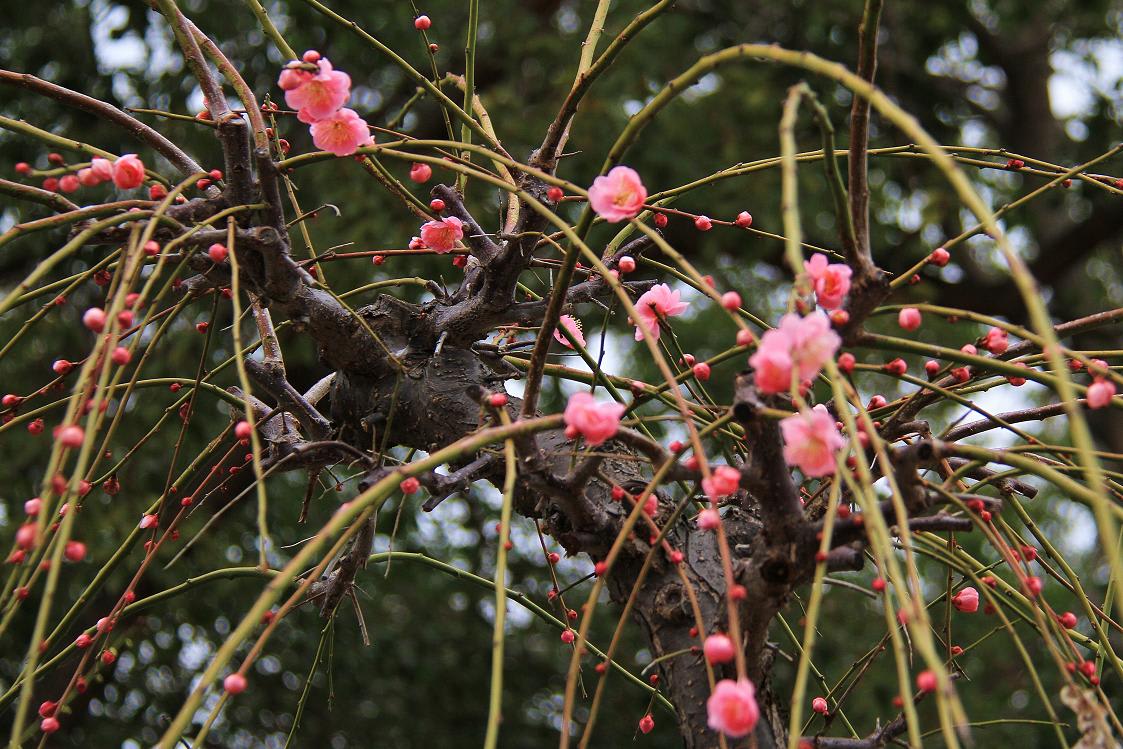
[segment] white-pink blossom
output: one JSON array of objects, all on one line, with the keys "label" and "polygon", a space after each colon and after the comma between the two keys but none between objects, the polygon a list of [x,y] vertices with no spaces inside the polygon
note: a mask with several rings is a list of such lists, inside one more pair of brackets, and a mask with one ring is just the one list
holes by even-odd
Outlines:
[{"label": "white-pink blossom", "polygon": [[[682,314],[688,307],[688,303],[680,301],[680,291],[671,289],[666,283],[656,285],[640,296],[635,305],[638,315],[643,323],[651,332],[653,339],[657,341],[660,336],[660,323],[670,317]],[[644,339],[644,334],[638,320],[636,322],[635,340],[640,341]]]},{"label": "white-pink blossom", "polygon": [[598,403],[589,392],[581,391],[572,395],[569,399],[563,416],[566,427],[566,433],[571,439],[581,434],[589,445],[594,446],[601,444],[615,435],[619,427],[620,419],[625,409],[623,404],[612,402]]},{"label": "white-pink blossom", "polygon": [[425,223],[420,229],[420,237],[423,244],[439,254],[449,253],[454,247],[456,242],[463,237],[463,223],[459,218],[452,216],[448,216]]},{"label": "white-pink blossom", "polygon": [[841,307],[842,303],[850,288],[852,271],[847,264],[831,264],[823,253],[815,253],[810,260],[804,262],[804,267],[810,279],[815,292],[818,305],[826,309],[831,310]]},{"label": "white-pink blossom", "polygon": [[314,122],[310,128],[314,145],[318,148],[340,157],[351,155],[359,148],[373,142],[369,126],[353,109],[341,108],[329,115]]},{"label": "white-pink blossom", "polygon": [[600,217],[611,223],[615,223],[635,217],[642,209],[647,196],[647,192],[637,172],[627,166],[616,166],[605,175],[598,176],[588,191],[589,204]]},{"label": "white-pink blossom", "polygon": [[819,404],[809,411],[805,410],[781,420],[780,426],[784,442],[783,452],[785,460],[791,465],[799,468],[807,477],[819,477],[834,474],[836,467],[836,453],[845,445],[845,440],[838,431],[835,421],[823,405]]}]

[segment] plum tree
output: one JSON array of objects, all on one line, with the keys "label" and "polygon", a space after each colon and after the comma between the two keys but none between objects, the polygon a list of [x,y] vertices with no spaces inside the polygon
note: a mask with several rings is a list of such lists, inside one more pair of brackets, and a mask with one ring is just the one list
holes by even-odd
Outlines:
[{"label": "plum tree", "polygon": [[[33,443],[36,495],[14,510],[0,629],[14,672],[0,699],[11,718],[10,746],[62,738],[91,681],[111,678],[128,624],[195,587],[234,576],[259,579],[251,601],[229,599],[230,631],[196,668],[154,743],[205,745],[219,715],[255,690],[251,670],[307,603],[330,625],[349,602],[367,638],[357,592],[365,569],[416,553],[376,548],[380,508],[434,511],[447,499],[487,483],[499,499],[491,579],[472,577],[494,595],[484,746],[497,747],[503,730],[508,606],[518,604],[557,629],[567,656],[557,718],[561,745],[597,746],[596,722],[609,689],[632,690],[646,703],[631,724],[644,736],[672,716],[684,746],[864,748],[894,743],[968,745],[975,721],[958,685],[970,649],[955,642],[961,616],[991,614],[1030,674],[1044,717],[1035,727],[1064,744],[1074,722],[1085,746],[1114,746],[1118,720],[1100,678],[1123,673],[1110,636],[1118,627],[1120,483],[1102,463],[1121,457],[1097,445],[1085,411],[1123,409],[1116,350],[1078,346],[1073,337],[1119,325],[1123,310],[1105,303],[1073,319],[1056,319],[1001,218],[1075,185],[1117,201],[1123,181],[1105,171],[1120,145],[1068,166],[995,145],[944,145],[876,84],[881,0],[867,0],[857,30],[857,68],[771,43],[737,43],[689,60],[634,106],[624,127],[608,141],[575,142],[574,128],[590,93],[675,4],[659,0],[605,34],[610,0],[600,0],[580,48],[572,83],[531,150],[523,155],[503,131],[519,107],[493,108],[476,92],[477,34],[487,7],[469,2],[463,75],[439,72],[439,14],[409,18],[426,54],[424,66],[316,0],[307,0],[328,23],[322,49],[296,53],[260,2],[248,2],[261,31],[283,57],[273,89],[252,85],[212,36],[219,18],[188,18],[173,0],[154,3],[205,103],[195,116],[157,110],[163,124],[187,122],[214,135],[222,167],[201,162],[171,134],[111,102],[24,72],[0,70],[0,84],[83,111],[134,138],[136,153],[116,153],[39,123],[0,117],[0,126],[54,151],[18,164],[0,193],[47,208],[49,215],[9,225],[0,240],[34,255],[34,267],[3,289],[0,312],[14,330],[0,352],[32,387],[4,395],[0,439]],[[768,65],[794,73],[775,127],[778,155],[727,165],[678,185],[647,176],[632,156],[659,147],[644,134],[697,85],[726,70]],[[895,248],[871,239],[871,158],[918,160],[957,213],[944,237],[909,266],[884,269]],[[375,250],[317,246],[308,226],[320,216],[369,210],[300,191],[303,175],[318,169],[377,189],[418,228],[415,237],[378,237]],[[1010,277],[1020,312],[994,317],[986,299],[937,304],[912,291],[968,252],[986,252]],[[1024,506],[1040,493],[1090,510],[1105,570],[1093,588]],[[363,118],[359,61],[327,56],[333,34],[353,33],[417,89],[397,114],[382,121]],[[766,290],[716,281],[695,246],[712,232],[783,248]],[[258,552],[256,568],[192,556],[193,575],[180,586],[151,590],[158,567],[179,561],[243,503],[256,506],[238,517]],[[860,601],[864,625],[832,684],[815,663],[827,583]],[[537,601],[509,586],[513,521],[528,520],[540,540],[545,594]],[[708,189],[778,175],[780,203],[774,218],[706,199]],[[896,686],[885,722],[845,715],[870,668],[883,669]],[[52,349],[51,378],[36,360],[51,328],[80,330],[84,353],[71,362]],[[978,174],[1014,174],[1033,187],[997,210],[990,207]],[[621,643],[635,623],[651,659],[642,675],[621,658]],[[848,144],[836,145],[834,104],[811,85],[849,94]],[[828,243],[804,239],[809,193],[830,220]],[[403,123],[424,102],[439,112],[438,132],[416,135]],[[603,155],[595,174],[568,173],[567,146]],[[143,465],[161,474],[141,492],[124,490],[119,477]],[[582,573],[563,585],[547,541],[578,561]],[[96,486],[139,521],[108,524]],[[91,558],[98,569],[75,587],[63,583],[68,567]],[[871,149],[871,119],[904,142]],[[295,479],[305,488],[299,509],[275,500]],[[203,335],[191,372],[168,365]],[[316,364],[293,375],[286,364],[312,348]],[[1032,381],[1045,403],[1019,402],[1016,389]],[[172,401],[152,415],[141,402],[167,390]],[[1075,599],[1081,615],[1061,609],[1053,588]],[[317,486],[343,500],[325,513]],[[1064,433],[1030,431],[1058,416]],[[426,556],[424,564],[467,578],[453,566]],[[28,241],[64,231],[59,247]],[[843,577],[873,567],[868,586]],[[995,412],[996,392],[1020,407]]]}]

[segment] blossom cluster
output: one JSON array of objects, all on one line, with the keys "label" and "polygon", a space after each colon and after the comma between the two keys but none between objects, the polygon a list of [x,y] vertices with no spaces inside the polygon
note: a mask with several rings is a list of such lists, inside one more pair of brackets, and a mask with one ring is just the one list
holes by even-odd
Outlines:
[{"label": "blossom cluster", "polygon": [[[59,178],[49,177],[43,182],[43,188],[50,191],[74,192],[81,187],[93,187],[106,182],[113,182],[118,189],[127,190],[139,187],[145,180],[145,168],[141,160],[134,154],[126,154],[113,161],[95,156],[91,161],[90,166],[79,169],[76,174],[67,174]],[[24,173],[30,172],[30,166],[22,164],[17,166],[17,171]],[[58,157],[57,163],[61,163],[62,159]],[[19,169],[22,165],[27,169]]]},{"label": "blossom cluster", "polygon": [[748,360],[754,371],[755,384],[762,393],[771,394],[790,391],[793,375],[798,375],[799,381],[807,381],[817,376],[826,362],[833,357],[841,342],[840,338],[831,328],[830,320],[822,312],[817,311],[803,317],[790,313],[781,318],[778,328],[763,333],[757,350]]},{"label": "blossom cluster", "polygon": [[358,148],[373,143],[368,124],[353,110],[343,106],[350,97],[351,78],[345,73],[334,69],[329,60],[315,50],[305,52],[301,61],[292,61],[281,72],[278,84],[285,92],[285,103],[297,111],[300,122],[310,125],[314,146],[342,157],[353,154]]}]

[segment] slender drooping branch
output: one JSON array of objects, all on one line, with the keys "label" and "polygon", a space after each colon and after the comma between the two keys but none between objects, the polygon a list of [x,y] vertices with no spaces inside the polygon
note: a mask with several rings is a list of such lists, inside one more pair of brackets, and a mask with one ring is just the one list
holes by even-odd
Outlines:
[{"label": "slender drooping branch", "polygon": [[675,4],[676,0],[660,0],[654,6],[636,15],[629,23],[609,44],[599,58],[592,62],[592,56],[595,52],[595,43],[603,29],[603,18],[597,18],[584,44],[585,50],[575,81],[555,118],[548,128],[543,142],[531,157],[530,165],[553,174],[568,136],[571,123],[581,101],[592,85],[611,65],[627,44],[641,31],[661,14]]},{"label": "slender drooping branch", "polygon": [[5,179],[0,179],[0,192],[15,198],[38,203],[60,212],[78,211],[78,206],[60,194],[32,186],[10,181]]},{"label": "slender drooping branch", "polygon": [[[852,220],[856,238],[856,254],[847,259],[860,275],[869,275],[874,269],[871,254],[869,230],[868,146],[870,103],[865,97],[854,96],[851,108],[849,155],[848,159],[849,181],[848,188]],[[859,28],[859,53],[857,75],[871,84],[876,74],[879,24],[883,0],[866,0]]]},{"label": "slender drooping branch", "polygon": [[114,106],[89,96],[71,90],[29,74],[0,69],[0,83],[16,86],[44,95],[59,102],[82,110],[120,126],[140,141],[147,144],[167,159],[183,177],[205,171],[200,165],[177,146],[155,130]]},{"label": "slender drooping branch", "polygon": [[156,5],[171,27],[186,63],[201,87],[205,105],[213,121],[220,123],[231,116],[230,110],[220,84],[208,66],[187,18],[179,9],[173,0],[155,0]]}]

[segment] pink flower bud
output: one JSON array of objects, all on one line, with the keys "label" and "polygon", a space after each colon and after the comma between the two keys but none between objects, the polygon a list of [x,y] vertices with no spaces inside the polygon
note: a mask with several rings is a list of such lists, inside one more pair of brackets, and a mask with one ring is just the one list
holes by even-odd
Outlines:
[{"label": "pink flower bud", "polygon": [[726,663],[734,659],[735,653],[735,648],[731,639],[725,634],[718,633],[708,636],[705,640],[703,646],[703,652],[708,662],[712,664],[717,664]]},{"label": "pink flower bud", "polygon": [[755,688],[751,681],[742,678],[735,682],[729,679],[723,679],[716,684],[713,693],[707,701],[707,709],[708,725],[712,730],[719,731],[732,738],[740,738],[750,734],[759,719],[759,709],[755,697]]},{"label": "pink flower bud", "polygon": [[68,425],[59,431],[57,437],[58,441],[65,447],[70,448],[76,448],[81,446],[84,441],[84,431],[82,427],[77,425]]},{"label": "pink flower bud", "polygon": [[922,317],[920,312],[917,308],[907,307],[900,310],[898,317],[898,323],[901,328],[907,331],[913,331],[920,327],[922,321]]},{"label": "pink flower bud", "polygon": [[965,613],[973,613],[977,611],[979,606],[979,593],[974,587],[966,587],[955,594],[952,598],[952,602],[956,609]]},{"label": "pink flower bud", "polygon": [[241,674],[236,672],[228,675],[223,681],[223,685],[226,692],[233,695],[244,692],[247,687],[247,679]]},{"label": "pink flower bud", "polygon": [[938,685],[938,680],[936,674],[930,670],[926,670],[918,674],[916,678],[917,688],[922,692],[929,693],[935,691]]},{"label": "pink flower bud", "polygon": [[134,154],[125,154],[113,163],[113,181],[118,188],[125,190],[138,187],[143,183],[145,176],[144,166],[140,159]]},{"label": "pink flower bud", "polygon": [[94,332],[99,333],[103,331],[106,319],[106,313],[101,308],[91,307],[83,315],[82,321],[86,328]]}]

